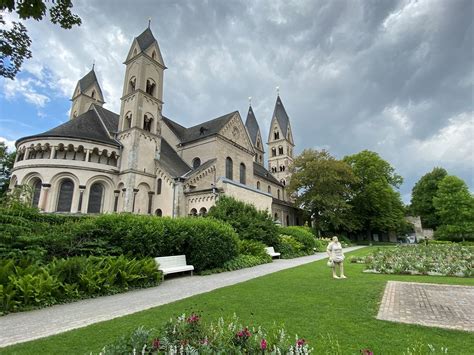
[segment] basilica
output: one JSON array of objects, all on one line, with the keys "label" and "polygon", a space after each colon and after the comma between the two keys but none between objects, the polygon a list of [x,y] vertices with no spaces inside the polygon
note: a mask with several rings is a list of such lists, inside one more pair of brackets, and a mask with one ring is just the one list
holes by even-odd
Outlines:
[{"label": "basilica", "polygon": [[45,212],[72,213],[99,213],[124,212],[174,217],[206,214],[220,196],[226,195],[254,205],[261,210],[268,210],[276,221],[284,225],[299,225],[303,221],[285,188],[290,178],[289,166],[293,160],[294,143],[290,121],[281,98],[277,95],[267,141],[268,161],[264,160],[265,152],[260,127],[250,104],[245,123],[237,110],[186,128],[162,113],[165,64],[159,46],[150,28],[147,29],[134,39],[125,61],[126,68],[119,115],[102,107],[105,101],[94,69],[79,80],[73,94],[70,118],[68,122],[42,133],[21,138],[16,142],[17,154],[12,174],[10,186],[29,185],[32,192],[32,204]]}]

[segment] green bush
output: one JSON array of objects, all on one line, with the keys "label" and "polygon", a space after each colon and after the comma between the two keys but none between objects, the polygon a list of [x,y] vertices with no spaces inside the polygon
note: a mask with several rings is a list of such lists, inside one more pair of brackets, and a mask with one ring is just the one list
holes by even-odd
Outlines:
[{"label": "green bush", "polygon": [[281,257],[286,259],[293,258],[306,255],[309,253],[305,251],[304,245],[293,237],[288,235],[279,235],[279,247],[278,251],[281,253]]},{"label": "green bush", "polygon": [[292,236],[294,239],[303,244],[304,248],[304,251],[308,252],[312,252],[316,246],[316,240],[313,234],[306,227],[292,226],[286,227],[280,227],[280,234]]},{"label": "green bush", "polygon": [[256,256],[258,257],[262,257],[269,256],[265,249],[266,246],[262,243],[258,241],[250,240],[239,240],[239,254]]},{"label": "green bush", "polygon": [[470,222],[466,222],[458,225],[443,225],[439,227],[434,233],[434,238],[438,240],[459,241],[474,241],[474,223]]},{"label": "green bush", "polygon": [[277,247],[278,241],[278,227],[273,221],[270,215],[265,211],[258,211],[253,205],[244,203],[236,200],[230,197],[222,196],[210,210],[208,214],[208,218],[214,218],[229,223],[236,231],[240,239],[245,240],[256,240],[261,242],[268,246],[272,246]]},{"label": "green bush", "polygon": [[37,261],[26,259],[17,260],[9,259],[0,259],[0,313],[46,306],[75,299],[117,293],[133,288],[138,288],[152,286],[159,284],[161,279],[161,272],[157,270],[156,264],[152,258],[138,260],[125,258],[124,256],[114,257],[92,257],[73,257],[66,259],[56,259],[47,264],[42,264]]}]

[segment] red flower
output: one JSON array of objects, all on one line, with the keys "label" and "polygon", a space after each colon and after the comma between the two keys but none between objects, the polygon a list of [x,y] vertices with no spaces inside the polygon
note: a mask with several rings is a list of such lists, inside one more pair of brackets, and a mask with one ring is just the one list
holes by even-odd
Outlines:
[{"label": "red flower", "polygon": [[152,341],[152,345],[153,349],[159,349],[160,345],[160,340],[157,338]]},{"label": "red flower", "polygon": [[194,314],[193,314],[191,316],[187,318],[187,322],[190,323],[197,323],[199,321],[200,317],[198,315]]},{"label": "red flower", "polygon": [[298,339],[296,343],[297,347],[301,347],[305,345],[305,340],[303,339]]},{"label": "red flower", "polygon": [[363,349],[359,351],[361,352],[360,353],[363,355],[374,355],[374,353],[369,349]]},{"label": "red flower", "polygon": [[267,346],[267,343],[265,339],[262,339],[260,344],[261,350],[266,350]]}]

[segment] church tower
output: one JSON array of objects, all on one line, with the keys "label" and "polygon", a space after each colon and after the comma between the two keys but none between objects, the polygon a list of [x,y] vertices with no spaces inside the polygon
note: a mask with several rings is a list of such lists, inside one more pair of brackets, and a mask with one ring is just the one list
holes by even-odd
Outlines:
[{"label": "church tower", "polygon": [[250,137],[256,153],[255,158],[255,162],[263,166],[264,166],[264,153],[263,142],[259,126],[252,108],[250,103],[249,109],[246,120],[245,125]]},{"label": "church tower", "polygon": [[268,140],[269,151],[268,164],[268,169],[282,184],[287,185],[289,181],[290,175],[289,167],[293,162],[293,154],[294,144],[290,122],[290,121],[279,95],[278,94],[270,126]]},{"label": "church tower", "polygon": [[105,103],[102,92],[95,73],[94,68],[81,79],[78,82],[74,91],[72,99],[71,98],[72,103],[70,115],[70,119],[73,119],[82,114],[88,111],[92,103],[102,106]]},{"label": "church tower", "polygon": [[117,138],[123,146],[120,170],[125,184],[124,212],[134,212],[134,195],[138,190],[136,185],[140,177],[140,181],[150,180],[149,187],[153,186],[155,170],[155,160],[160,157],[163,95],[163,82],[165,66],[158,43],[152,33],[149,27],[134,40],[125,62],[126,67]]}]

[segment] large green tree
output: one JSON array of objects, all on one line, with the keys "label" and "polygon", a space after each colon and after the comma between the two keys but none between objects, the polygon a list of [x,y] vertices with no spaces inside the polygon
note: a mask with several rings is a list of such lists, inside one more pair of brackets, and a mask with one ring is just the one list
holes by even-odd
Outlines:
[{"label": "large green tree", "polygon": [[404,179],[400,175],[396,174],[394,168],[387,162],[380,157],[377,153],[365,150],[357,154],[346,156],[343,160],[351,166],[359,181],[354,188],[354,195],[350,203],[353,207],[351,213],[354,225],[357,225],[360,232],[364,231],[369,234],[373,231],[382,232],[397,231],[405,226],[404,215],[404,207],[399,192],[395,190],[399,188]]},{"label": "large green tree", "polygon": [[15,159],[16,152],[8,152],[8,148],[4,142],[0,142],[0,197],[4,196],[8,188],[9,182],[11,175],[11,171],[13,167]]},{"label": "large green tree", "polygon": [[412,189],[411,206],[411,212],[415,215],[420,215],[423,227],[435,229],[440,225],[438,214],[437,216],[433,203],[433,199],[437,192],[439,183],[448,174],[444,168],[435,167],[432,171],[422,176]]},{"label": "large green tree", "polygon": [[347,217],[351,207],[348,201],[350,200],[352,191],[351,186],[355,184],[357,180],[350,167],[344,162],[336,159],[325,150],[319,151],[311,149],[305,149],[295,160],[292,167],[292,175],[289,186],[289,193],[295,195],[297,204],[309,212],[315,224],[317,231],[324,231],[351,230],[353,227]]},{"label": "large green tree", "polygon": [[24,60],[31,57],[30,47],[31,43],[26,27],[20,22],[13,21],[11,28],[7,27],[1,12],[15,12],[21,20],[32,19],[40,21],[49,13],[50,21],[55,24],[59,24],[62,28],[69,29],[76,25],[81,25],[81,19],[76,15],[71,12],[72,4],[72,0],[53,0],[49,1],[33,0],[0,0],[0,31],[0,75],[7,78],[13,79],[20,70]]},{"label": "large green tree", "polygon": [[466,183],[461,179],[455,176],[448,175],[442,179],[439,183],[437,192],[433,199],[433,203],[441,225],[456,225],[460,226],[465,224],[474,222],[474,198],[470,193]]}]

